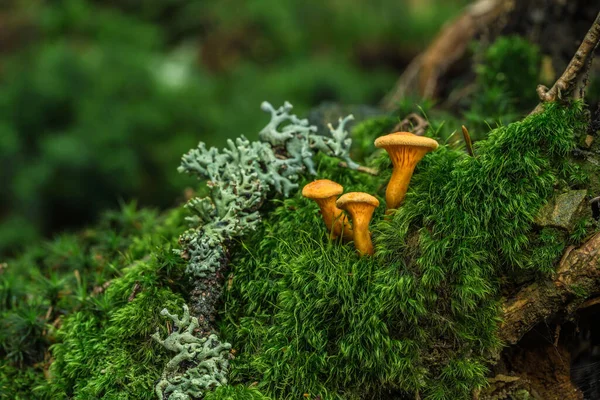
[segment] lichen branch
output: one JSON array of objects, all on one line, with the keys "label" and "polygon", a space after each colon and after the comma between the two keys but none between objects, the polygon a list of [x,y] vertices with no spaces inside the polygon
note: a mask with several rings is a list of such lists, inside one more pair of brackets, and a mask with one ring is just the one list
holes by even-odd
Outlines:
[{"label": "lichen branch", "polygon": [[171,334],[162,340],[158,332],[151,337],[168,350],[177,353],[167,364],[155,389],[159,400],[170,398],[184,400],[203,396],[206,391],[227,383],[226,377],[229,364],[231,344],[220,342],[216,335],[211,335],[206,338],[201,338],[194,335],[195,330],[198,326],[198,319],[191,316],[188,307],[184,305],[183,314],[181,318],[165,309],[161,310],[161,315],[166,316],[173,321],[176,327]]}]

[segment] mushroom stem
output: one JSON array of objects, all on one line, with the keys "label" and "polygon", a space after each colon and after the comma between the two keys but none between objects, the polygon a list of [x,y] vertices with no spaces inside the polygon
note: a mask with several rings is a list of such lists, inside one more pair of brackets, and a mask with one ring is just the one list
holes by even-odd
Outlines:
[{"label": "mushroom stem", "polygon": [[406,194],[408,186],[416,165],[427,153],[437,148],[438,144],[435,140],[428,138],[415,135],[409,132],[397,132],[380,137],[375,140],[375,146],[386,150],[393,164],[393,172],[386,191],[386,200],[388,213],[393,209],[397,209]]},{"label": "mushroom stem", "polygon": [[368,216],[366,213],[356,213],[352,215],[352,219],[354,227],[354,242],[356,250],[362,255],[374,255],[374,250],[371,238],[371,234],[369,230],[369,225],[372,214],[372,210]]},{"label": "mushroom stem", "polygon": [[353,237],[353,230],[347,218],[344,214],[343,211],[336,206],[336,196],[323,199],[314,199],[320,209],[325,225],[330,230],[330,239],[335,239],[340,236],[342,236],[347,240],[351,240]]},{"label": "mushroom stem", "polygon": [[424,148],[411,148],[413,149],[404,148],[394,153],[390,153],[390,157],[393,165],[393,172],[386,190],[386,206],[388,211],[392,209],[397,209],[405,196],[416,165],[430,149]]},{"label": "mushroom stem", "polygon": [[344,212],[336,206],[336,200],[339,195],[343,193],[343,187],[337,183],[326,179],[320,179],[312,182],[303,187],[302,194],[305,197],[314,200],[320,209],[324,222],[330,233],[330,238],[334,239],[342,235],[347,240],[351,240],[353,236],[352,228]]},{"label": "mushroom stem", "polygon": [[374,251],[369,230],[369,224],[375,209],[379,204],[379,201],[374,197],[366,193],[358,192],[351,192],[343,195],[337,200],[336,205],[349,213],[352,220],[353,230],[353,239],[355,247],[361,256],[368,255],[373,255]]}]

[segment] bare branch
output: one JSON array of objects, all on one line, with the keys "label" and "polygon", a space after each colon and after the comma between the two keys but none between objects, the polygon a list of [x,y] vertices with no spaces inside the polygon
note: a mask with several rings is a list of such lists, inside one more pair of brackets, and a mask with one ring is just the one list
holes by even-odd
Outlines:
[{"label": "bare branch", "polygon": [[541,112],[543,103],[570,98],[574,99],[583,98],[586,84],[586,77],[590,67],[596,49],[600,41],[600,12],[581,43],[577,51],[560,77],[550,89],[542,85],[537,86],[537,92],[541,101],[532,113]]}]

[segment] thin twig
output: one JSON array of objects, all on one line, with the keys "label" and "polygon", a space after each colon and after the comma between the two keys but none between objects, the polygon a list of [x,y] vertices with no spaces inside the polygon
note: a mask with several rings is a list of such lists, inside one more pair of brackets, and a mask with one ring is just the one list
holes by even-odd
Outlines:
[{"label": "thin twig", "polygon": [[555,329],[554,342],[553,344],[555,348],[558,347],[558,344],[560,336],[561,329],[561,325],[557,325]]},{"label": "thin twig", "polygon": [[600,41],[600,12],[596,18],[580,45],[577,51],[560,77],[550,89],[540,84],[536,90],[541,101],[531,114],[541,112],[543,103],[554,101],[566,98],[579,98],[583,97],[586,81],[585,77],[588,71],[596,49]]},{"label": "thin twig", "polygon": [[141,287],[140,283],[136,281],[134,285],[131,293],[129,297],[128,298],[128,302],[132,302],[140,291],[141,291]]},{"label": "thin twig", "polygon": [[[363,166],[359,166],[356,170],[360,172],[366,173],[370,175],[377,176],[379,172],[379,171],[373,168]],[[343,162],[339,162],[338,166],[344,168],[349,168],[347,163],[342,161]]]},{"label": "thin twig", "polygon": [[411,132],[416,135],[423,136],[429,126],[429,122],[425,119],[419,115],[415,113],[410,113],[399,123],[393,128],[393,132]]},{"label": "thin twig", "polygon": [[468,154],[472,157],[474,157],[474,154],[472,142],[469,133],[467,129],[464,125],[461,126],[462,130]]},{"label": "thin twig", "polygon": [[600,304],[600,297],[595,297],[597,298],[594,298],[587,300],[580,305],[579,308],[579,309],[583,309],[588,308],[595,305]]}]

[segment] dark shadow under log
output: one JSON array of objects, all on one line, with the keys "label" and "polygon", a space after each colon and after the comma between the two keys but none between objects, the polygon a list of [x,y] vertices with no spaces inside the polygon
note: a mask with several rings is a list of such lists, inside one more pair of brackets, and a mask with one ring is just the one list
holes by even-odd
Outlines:
[{"label": "dark shadow under log", "polygon": [[[589,299],[597,295],[600,289],[600,232],[577,249],[569,248],[564,255],[553,278],[535,283],[522,289],[513,297],[504,301],[503,306],[503,321],[499,330],[499,336],[508,345],[514,345],[528,332],[535,326],[541,322],[565,318],[572,314],[583,305]],[[585,292],[587,296],[580,296]]]}]

